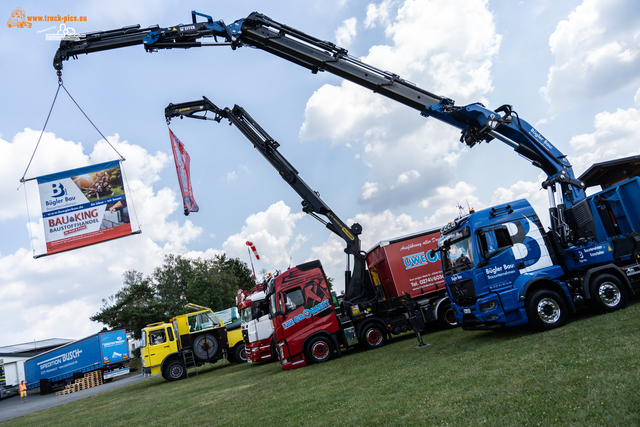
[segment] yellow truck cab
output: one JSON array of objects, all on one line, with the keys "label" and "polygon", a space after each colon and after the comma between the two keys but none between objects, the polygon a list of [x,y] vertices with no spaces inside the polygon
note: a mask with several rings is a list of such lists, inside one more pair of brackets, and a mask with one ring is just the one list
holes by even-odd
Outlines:
[{"label": "yellow truck cab", "polygon": [[228,333],[224,323],[211,309],[193,304],[188,304],[184,307],[197,311],[174,317],[170,323],[161,322],[148,325],[142,331],[142,337],[141,356],[143,373],[152,375],[161,373],[166,380],[171,381],[177,380],[187,377],[186,368],[190,365],[199,366],[206,362],[213,363],[225,357],[231,362],[243,362],[244,346],[240,330]]}]

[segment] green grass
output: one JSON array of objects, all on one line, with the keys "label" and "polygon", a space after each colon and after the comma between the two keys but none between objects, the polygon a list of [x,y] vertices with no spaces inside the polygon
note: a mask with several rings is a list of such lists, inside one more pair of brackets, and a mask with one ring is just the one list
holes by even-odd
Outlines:
[{"label": "green grass", "polygon": [[12,420],[1,425],[42,426],[96,425],[125,426],[134,425],[155,426],[180,425],[253,426],[365,426],[430,425],[473,426],[480,425],[557,426],[623,426],[640,425],[640,302],[635,301],[627,309],[597,317],[586,311],[573,316],[564,328],[537,334],[525,327],[495,332],[435,331],[422,337],[430,346],[414,350],[418,340],[408,334],[375,351],[349,351],[330,362],[285,372],[276,363],[256,365],[231,365],[226,362],[213,365],[187,380],[172,383],[156,378]]}]

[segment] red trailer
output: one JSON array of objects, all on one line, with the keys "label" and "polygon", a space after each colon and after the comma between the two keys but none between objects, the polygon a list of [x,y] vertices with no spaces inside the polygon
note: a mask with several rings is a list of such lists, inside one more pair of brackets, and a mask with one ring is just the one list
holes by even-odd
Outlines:
[{"label": "red trailer", "polygon": [[380,242],[367,252],[366,261],[373,284],[382,286],[387,298],[403,296],[407,294],[421,305],[428,304],[435,320],[439,321],[444,327],[452,327],[457,325],[448,297],[444,282],[439,254],[436,250],[440,232],[438,228]]}]

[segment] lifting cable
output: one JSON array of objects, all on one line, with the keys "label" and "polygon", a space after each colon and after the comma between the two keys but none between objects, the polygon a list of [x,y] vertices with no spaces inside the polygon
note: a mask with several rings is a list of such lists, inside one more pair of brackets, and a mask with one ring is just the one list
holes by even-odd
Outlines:
[{"label": "lifting cable", "polygon": [[[63,84],[61,71],[57,70],[58,82],[58,87],[44,125],[33,152],[23,175],[20,181],[22,186],[25,182],[37,178],[25,179],[25,177],[32,162],[46,128],[58,96],[60,88],[64,89],[69,97],[99,134],[116,153],[119,157],[120,163],[126,160],[109,141],[97,127],[75,100]],[[121,164],[121,170],[123,174],[124,182],[127,188],[127,192],[129,192],[129,187],[124,168]],[[132,198],[131,201],[131,205],[140,230],[140,224],[138,221],[137,214]],[[33,245],[33,241],[30,227],[28,227],[32,246],[32,251],[34,251]],[[30,217],[27,202],[27,214],[30,222]],[[25,200],[27,200],[26,185],[25,186]]]}]

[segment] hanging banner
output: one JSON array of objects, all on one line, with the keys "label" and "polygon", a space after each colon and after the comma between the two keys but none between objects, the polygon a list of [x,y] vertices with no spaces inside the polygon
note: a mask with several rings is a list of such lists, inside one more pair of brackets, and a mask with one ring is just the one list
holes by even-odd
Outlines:
[{"label": "hanging banner", "polygon": [[119,160],[99,164],[43,176],[37,178],[40,196],[47,251],[46,255],[57,253],[132,234]]},{"label": "hanging banner", "polygon": [[173,133],[169,128],[172,149],[182,196],[185,215],[189,215],[190,212],[198,212],[199,208],[194,199],[190,176],[190,158],[182,142]]}]

